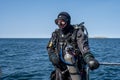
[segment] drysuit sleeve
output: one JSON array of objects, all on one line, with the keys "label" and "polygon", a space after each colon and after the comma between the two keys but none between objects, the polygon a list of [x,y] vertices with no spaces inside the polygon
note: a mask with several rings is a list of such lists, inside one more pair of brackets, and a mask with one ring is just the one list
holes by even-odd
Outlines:
[{"label": "drysuit sleeve", "polygon": [[47,48],[48,53],[50,61],[55,65],[57,65],[59,61],[59,59],[56,53],[56,49],[55,51],[56,47],[56,38],[57,40],[56,34],[57,33],[53,32],[51,37],[48,43]]},{"label": "drysuit sleeve", "polygon": [[93,54],[91,52],[89,46],[88,40],[88,36],[84,33],[82,29],[79,29],[77,33],[77,43],[80,50],[82,54],[84,61],[87,63],[91,70],[95,69],[99,67],[99,63],[98,62],[95,58]]}]

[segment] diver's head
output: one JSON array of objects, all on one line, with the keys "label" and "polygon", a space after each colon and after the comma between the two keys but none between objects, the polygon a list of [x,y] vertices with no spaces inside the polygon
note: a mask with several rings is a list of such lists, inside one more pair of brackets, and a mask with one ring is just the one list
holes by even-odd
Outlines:
[{"label": "diver's head", "polygon": [[59,26],[59,28],[63,30],[67,28],[68,27],[69,27],[71,19],[70,15],[66,12],[60,12],[57,17],[57,19],[55,19],[55,23]]}]

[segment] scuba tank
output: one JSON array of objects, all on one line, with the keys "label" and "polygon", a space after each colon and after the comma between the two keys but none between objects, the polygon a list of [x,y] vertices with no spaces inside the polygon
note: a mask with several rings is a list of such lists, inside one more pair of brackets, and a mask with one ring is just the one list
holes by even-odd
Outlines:
[{"label": "scuba tank", "polygon": [[76,64],[76,59],[74,51],[72,47],[72,45],[71,47],[70,45],[65,48],[64,58],[62,57],[63,55],[62,50],[60,53],[60,57],[63,63],[64,62],[67,66],[68,70],[70,74],[71,79],[74,80],[81,80],[81,76],[78,68]]},{"label": "scuba tank", "polygon": [[72,80],[81,80],[81,78],[79,70],[76,64],[75,53],[74,54],[73,50],[71,46],[67,46],[65,49],[65,53],[64,57],[65,61],[70,63],[74,65],[69,66],[71,65],[67,65],[67,67],[68,69]]}]

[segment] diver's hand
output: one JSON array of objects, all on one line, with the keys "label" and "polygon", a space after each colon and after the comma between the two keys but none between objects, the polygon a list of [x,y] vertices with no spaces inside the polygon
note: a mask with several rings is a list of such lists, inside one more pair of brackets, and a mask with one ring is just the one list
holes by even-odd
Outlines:
[{"label": "diver's hand", "polygon": [[96,59],[93,58],[88,61],[88,65],[91,70],[97,69],[98,68],[100,64],[99,63]]}]

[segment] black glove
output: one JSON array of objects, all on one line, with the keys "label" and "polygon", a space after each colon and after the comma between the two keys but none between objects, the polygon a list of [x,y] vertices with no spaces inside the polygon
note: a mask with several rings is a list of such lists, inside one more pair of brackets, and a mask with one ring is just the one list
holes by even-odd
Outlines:
[{"label": "black glove", "polygon": [[99,63],[96,59],[92,58],[91,57],[87,63],[90,69],[93,70],[98,68],[100,64]]},{"label": "black glove", "polygon": [[49,57],[51,62],[55,65],[58,65],[59,63],[59,58],[56,54],[52,53]]},{"label": "black glove", "polygon": [[87,54],[83,55],[85,61],[88,65],[91,70],[97,69],[99,66],[100,65],[98,61],[94,58],[93,54],[89,52],[90,53],[85,53]]}]

